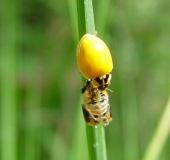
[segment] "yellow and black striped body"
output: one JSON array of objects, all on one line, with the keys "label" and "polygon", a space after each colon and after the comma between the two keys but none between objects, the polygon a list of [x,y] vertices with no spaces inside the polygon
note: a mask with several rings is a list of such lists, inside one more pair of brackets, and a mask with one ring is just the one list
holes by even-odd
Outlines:
[{"label": "yellow and black striped body", "polygon": [[[86,85],[84,86],[82,90],[83,96],[83,103],[82,108],[85,120],[88,125],[95,126],[99,124],[100,122],[104,126],[108,125],[112,119],[112,117],[109,102],[109,98],[106,88],[107,90],[107,88],[109,84],[104,83],[104,81],[98,81],[95,79],[90,79],[86,81]],[[95,87],[93,82],[98,83],[97,87],[96,85]],[[99,83],[100,82],[102,83]]]}]

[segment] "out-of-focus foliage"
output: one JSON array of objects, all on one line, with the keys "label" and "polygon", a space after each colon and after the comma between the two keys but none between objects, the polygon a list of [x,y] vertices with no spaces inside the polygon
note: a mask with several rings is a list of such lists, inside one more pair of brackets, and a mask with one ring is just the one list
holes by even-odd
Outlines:
[{"label": "out-of-focus foliage", "polygon": [[[16,71],[17,81],[16,85],[17,93],[17,133],[17,148],[18,160],[45,160],[50,159],[63,160],[67,159],[70,147],[80,143],[72,139],[73,133],[78,133],[80,126],[76,126],[77,109],[80,96],[81,84],[81,77],[76,62],[76,30],[71,24],[72,20],[70,14],[67,1],[41,1],[25,0],[17,2],[17,38]],[[113,121],[110,125],[106,127],[106,134],[108,157],[109,160],[138,160],[142,158],[158,123],[169,96],[170,92],[170,56],[169,52],[170,40],[170,1],[146,1],[132,0],[122,1],[116,0],[110,3],[109,13],[107,17],[103,39],[109,47],[113,57],[114,65],[112,83],[110,89],[114,91],[109,93],[113,117]],[[166,160],[170,159],[170,139],[168,139],[160,157],[161,160]],[[105,10],[99,12],[97,9],[99,1],[93,0],[95,19],[99,20]],[[87,153],[86,146],[77,146],[82,153]],[[96,28],[98,32],[101,22],[98,21]],[[85,135],[82,131],[82,138],[86,139]],[[87,160],[87,155],[81,157]],[[83,122],[83,115],[80,120]],[[73,135],[78,138],[80,135]],[[100,31],[98,35],[100,38]]]}]

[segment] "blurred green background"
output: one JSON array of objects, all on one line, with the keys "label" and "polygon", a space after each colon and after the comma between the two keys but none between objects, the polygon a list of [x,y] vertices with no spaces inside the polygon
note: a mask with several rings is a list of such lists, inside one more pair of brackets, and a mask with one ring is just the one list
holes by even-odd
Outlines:
[{"label": "blurred green background", "polygon": [[[84,160],[88,159],[87,144],[83,116],[81,112],[80,91],[82,86],[81,81],[81,76],[77,67],[76,60],[76,46],[78,42],[76,2],[71,0],[65,1],[51,0],[47,1],[43,0],[35,0],[12,1],[1,0],[0,7],[0,89],[0,155],[2,160],[77,160],[79,159]],[[110,101],[113,117],[113,121],[106,128],[106,137],[108,160],[138,160],[142,158],[153,135],[157,126],[170,94],[170,16],[170,1],[163,0],[159,1],[149,0],[151,1],[130,0],[124,1],[116,0],[114,1],[94,0],[93,3],[96,28],[99,37],[103,39],[109,47],[113,57],[114,65],[113,76],[110,88],[114,92],[110,94]],[[168,138],[159,158],[161,160],[170,160],[170,138]]]}]

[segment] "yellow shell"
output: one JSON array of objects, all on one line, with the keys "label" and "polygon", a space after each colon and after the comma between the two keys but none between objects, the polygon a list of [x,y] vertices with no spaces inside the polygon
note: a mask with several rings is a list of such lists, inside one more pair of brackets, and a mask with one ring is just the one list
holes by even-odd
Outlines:
[{"label": "yellow shell", "polygon": [[106,44],[99,38],[93,35],[89,34],[85,34],[81,39],[77,47],[77,61],[80,71],[82,74],[86,79],[90,79],[100,77],[104,75],[108,74],[112,71],[113,67],[113,64],[111,55],[109,50]]}]

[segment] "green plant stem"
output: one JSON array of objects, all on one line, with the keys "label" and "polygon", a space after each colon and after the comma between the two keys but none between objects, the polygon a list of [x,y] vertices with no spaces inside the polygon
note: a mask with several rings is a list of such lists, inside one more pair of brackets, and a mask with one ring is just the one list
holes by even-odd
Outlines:
[{"label": "green plant stem", "polygon": [[159,156],[168,137],[170,133],[170,98],[169,96],[169,100],[162,115],[161,119],[158,126],[152,139],[149,145],[143,158],[143,160],[155,160],[159,159]]},{"label": "green plant stem", "polygon": [[96,149],[97,160],[104,160],[108,159],[105,157],[107,157],[106,153],[106,149],[105,136],[105,131],[103,126],[102,125],[98,125],[98,128],[94,128],[94,133],[95,141],[96,141],[94,145],[94,146]]},{"label": "green plant stem", "polygon": [[84,1],[85,0],[77,0],[77,9],[78,15],[77,13],[78,19],[78,26],[79,38],[80,40],[82,36],[86,33],[86,29],[85,16]]},{"label": "green plant stem", "polygon": [[94,36],[95,32],[94,17],[93,13],[93,9],[92,0],[84,0],[85,15],[85,19],[86,29],[86,33],[93,34]]},{"label": "green plant stem", "polygon": [[[104,127],[100,125],[97,127],[93,127],[86,125],[86,132],[88,145],[89,155],[89,159],[92,160],[105,160],[107,159],[106,152],[105,136]],[[78,21],[79,29],[79,39],[86,33],[93,34],[94,36],[95,32],[94,18],[93,11],[92,0],[77,0]]]}]

